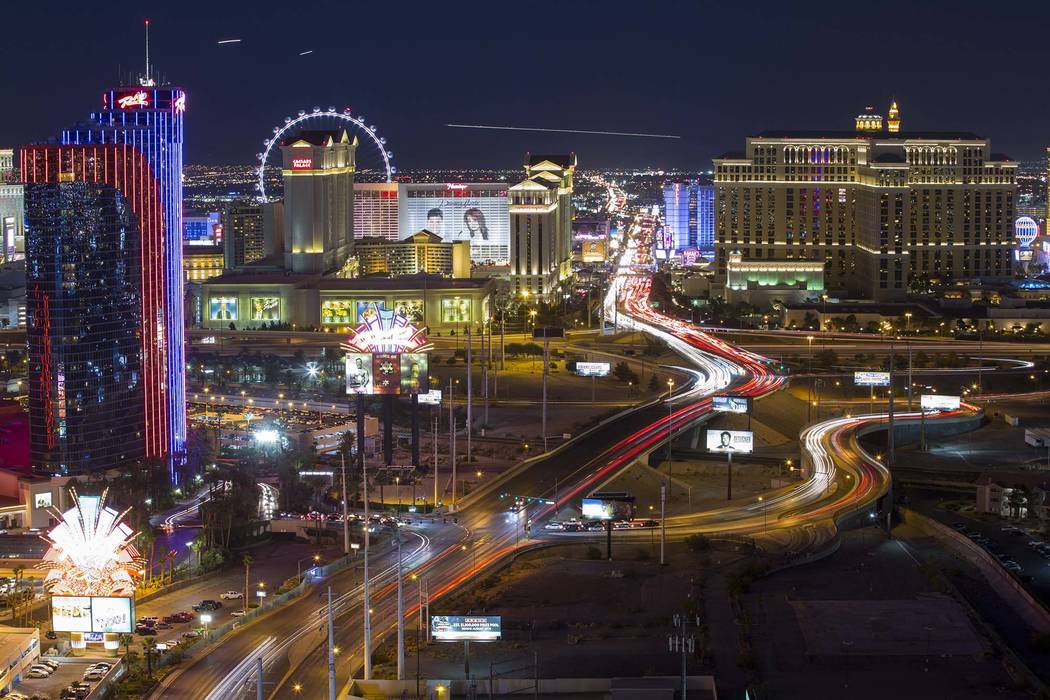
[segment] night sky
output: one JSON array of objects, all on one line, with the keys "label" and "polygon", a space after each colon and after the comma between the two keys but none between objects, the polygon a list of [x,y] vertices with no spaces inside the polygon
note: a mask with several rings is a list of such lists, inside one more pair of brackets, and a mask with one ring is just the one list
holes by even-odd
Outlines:
[{"label": "night sky", "polygon": [[[742,148],[745,136],[770,128],[852,128],[852,116],[871,102],[884,114],[892,95],[900,102],[905,129],[968,130],[993,137],[993,147],[1018,159],[1038,159],[1049,143],[1045,44],[1050,2],[693,2],[548,0],[544,2],[308,2],[63,2],[12,2],[5,9],[0,78],[5,109],[0,110],[0,144],[13,146],[49,137],[99,105],[101,91],[116,81],[119,67],[142,71],[142,19],[152,19],[152,61],[171,81],[188,89],[187,163],[251,163],[273,126],[302,108],[350,105],[380,129],[401,167],[518,167],[524,152],[576,150],[582,167],[709,168],[713,155]],[[680,134],[683,140],[476,131],[445,128],[446,122]],[[241,44],[217,46],[223,38],[242,38]]]}]

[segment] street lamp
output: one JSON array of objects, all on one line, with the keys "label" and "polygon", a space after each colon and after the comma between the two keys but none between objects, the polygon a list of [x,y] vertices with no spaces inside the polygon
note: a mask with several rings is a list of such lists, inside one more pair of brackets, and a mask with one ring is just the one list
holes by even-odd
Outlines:
[{"label": "street lamp", "polygon": [[302,578],[301,569],[301,562],[311,558],[315,564],[319,563],[321,557],[317,554],[301,558],[297,562],[297,580],[301,582]]},{"label": "street lamp", "polygon": [[758,496],[757,500],[758,500],[762,511],[763,517],[763,532],[765,532],[767,525],[767,521],[765,501],[763,496]]},{"label": "street lamp", "polygon": [[212,614],[205,613],[200,615],[200,619],[204,626],[204,636],[207,637],[208,635],[208,626],[212,619]]}]

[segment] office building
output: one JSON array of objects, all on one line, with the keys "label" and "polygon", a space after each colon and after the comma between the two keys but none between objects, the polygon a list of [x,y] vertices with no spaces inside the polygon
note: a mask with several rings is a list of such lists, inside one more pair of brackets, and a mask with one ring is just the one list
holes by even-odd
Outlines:
[{"label": "office building", "polygon": [[679,251],[689,248],[695,248],[702,254],[710,256],[713,251],[714,233],[714,197],[715,189],[713,185],[701,185],[696,182],[674,182],[664,186],[665,227],[672,237],[674,249]]},{"label": "office building", "polygon": [[224,233],[224,228],[219,211],[204,213],[184,214],[183,221],[183,240],[184,246],[221,247]]},{"label": "office building", "polygon": [[27,146],[20,153],[21,178],[26,186],[27,258],[27,337],[29,348],[29,393],[33,465],[60,473],[85,472],[125,465],[129,460],[145,458],[170,459],[173,477],[185,444],[185,411],[181,178],[185,92],[176,88],[158,88],[151,84],[105,92],[103,109],[88,122],[61,133],[60,144]]},{"label": "office building", "polygon": [[183,261],[184,281],[190,283],[196,283],[224,274],[224,255],[222,247],[186,246],[183,252]]},{"label": "office building", "polygon": [[381,238],[365,238],[355,242],[355,253],[358,263],[358,274],[362,276],[383,275],[394,277],[424,273],[454,278],[469,278],[471,274],[471,247],[469,241],[444,242],[440,237],[424,229],[403,241],[391,241]]},{"label": "office building", "polygon": [[18,260],[24,257],[24,208],[23,204],[24,192],[14,165],[14,151],[10,149],[0,149],[0,230],[1,240],[0,261]]},{"label": "office building", "polygon": [[[226,269],[238,269],[261,260],[266,257],[268,250],[266,236],[266,210],[283,210],[283,205],[278,203],[274,205],[237,205],[227,208],[224,213],[224,236],[223,240],[224,264]],[[283,227],[273,226],[277,230]]]},{"label": "office building", "polygon": [[366,238],[377,238],[389,240],[399,240],[399,183],[354,183],[354,213],[353,220],[355,240]]},{"label": "office building", "polygon": [[[726,284],[729,257],[739,251],[742,260],[814,260],[824,265],[824,284],[832,293],[882,300],[898,299],[913,291],[964,280],[999,281],[1010,279],[1017,164],[1006,156],[992,152],[990,139],[963,132],[892,132],[875,127],[871,113],[857,118],[855,131],[772,131],[747,138],[745,152],[725,155],[715,160],[716,283]],[[895,128],[900,129],[899,111],[894,107]]]},{"label": "office building", "polygon": [[293,272],[308,273],[326,273],[340,270],[351,253],[353,238],[353,211],[356,138],[351,140],[346,131],[306,131],[285,140],[280,146],[283,162],[284,195],[283,246],[286,269]]},{"label": "office building", "polygon": [[571,198],[576,160],[575,154],[557,155],[530,155],[526,159],[525,169],[526,179],[509,188],[509,210],[511,226],[511,277],[514,293],[524,297],[533,296],[548,297],[560,283],[571,276],[572,234],[571,226],[572,214]]}]

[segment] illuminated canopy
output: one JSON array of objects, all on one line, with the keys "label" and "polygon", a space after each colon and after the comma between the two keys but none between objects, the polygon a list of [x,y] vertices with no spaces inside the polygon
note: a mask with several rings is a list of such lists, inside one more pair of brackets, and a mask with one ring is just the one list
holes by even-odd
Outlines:
[{"label": "illuminated canopy", "polygon": [[119,513],[105,506],[106,491],[100,496],[82,496],[70,489],[75,506],[63,513],[52,511],[60,522],[43,538],[51,544],[40,566],[49,570],[43,585],[54,595],[93,596],[133,596],[138,575],[138,554],[131,541],[136,534],[122,521],[127,512]]},{"label": "illuminated canopy", "polygon": [[419,352],[430,348],[425,330],[415,327],[403,313],[387,310],[383,304],[373,302],[365,305],[360,313],[360,323],[351,333],[344,345],[346,348],[361,352],[399,353]]}]

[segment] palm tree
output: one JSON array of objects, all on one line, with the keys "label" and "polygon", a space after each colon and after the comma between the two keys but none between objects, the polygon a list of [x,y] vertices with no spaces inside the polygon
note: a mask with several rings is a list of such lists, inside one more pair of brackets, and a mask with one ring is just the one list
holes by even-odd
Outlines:
[{"label": "palm tree", "polygon": [[157,646],[156,640],[152,637],[147,636],[142,642],[147,661],[147,669],[148,677],[152,678],[152,655],[156,652]]},{"label": "palm tree", "polygon": [[119,643],[125,647],[125,652],[124,657],[126,662],[130,653],[130,646],[134,641],[134,637],[130,634],[124,633],[119,636]]},{"label": "palm tree", "polygon": [[244,586],[243,609],[245,613],[247,613],[248,607],[249,583],[249,578],[250,566],[253,560],[250,554],[245,554],[242,558],[242,562],[245,568],[245,581]]}]

